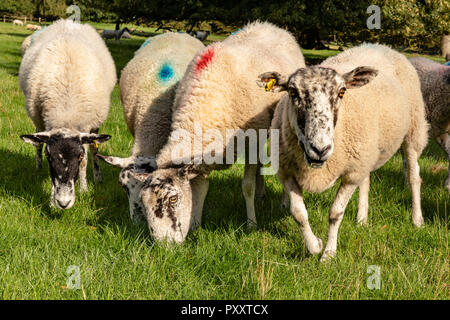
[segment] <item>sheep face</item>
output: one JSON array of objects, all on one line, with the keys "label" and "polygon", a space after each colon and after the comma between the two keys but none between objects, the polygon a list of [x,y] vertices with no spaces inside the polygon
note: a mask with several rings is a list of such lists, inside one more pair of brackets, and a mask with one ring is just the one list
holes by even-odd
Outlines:
[{"label": "sheep face", "polygon": [[103,135],[63,131],[53,131],[49,132],[42,132],[31,135],[22,135],[21,138],[26,142],[36,145],[46,144],[44,151],[49,164],[50,174],[52,182],[51,199],[51,204],[61,209],[67,209],[72,207],[75,201],[75,190],[74,186],[79,174],[79,170],[80,164],[84,157],[87,157],[83,145],[92,143],[96,141],[100,143],[109,140],[110,135]]},{"label": "sheep face", "polygon": [[153,238],[158,241],[181,243],[183,242],[191,226],[192,208],[192,191],[190,181],[197,175],[190,166],[182,168],[159,169],[148,175],[144,186],[141,192],[141,199],[145,209],[148,225]]},{"label": "sheep face", "polygon": [[144,214],[144,208],[140,197],[140,193],[148,174],[152,172],[156,167],[155,159],[146,157],[126,158],[98,155],[99,158],[109,164],[122,169],[119,175],[119,183],[123,188],[127,194],[129,202],[130,217],[135,225],[146,221],[146,217]]},{"label": "sheep face", "polygon": [[366,67],[359,67],[342,76],[333,69],[316,66],[299,69],[288,78],[274,72],[265,73],[259,76],[258,85],[265,86],[266,90],[275,92],[284,91],[288,92],[289,121],[298,138],[298,143],[303,151],[306,162],[313,168],[320,168],[332,155],[334,148],[334,130],[338,120],[338,115],[346,89],[350,89],[360,87],[368,83],[377,74],[376,70]]}]

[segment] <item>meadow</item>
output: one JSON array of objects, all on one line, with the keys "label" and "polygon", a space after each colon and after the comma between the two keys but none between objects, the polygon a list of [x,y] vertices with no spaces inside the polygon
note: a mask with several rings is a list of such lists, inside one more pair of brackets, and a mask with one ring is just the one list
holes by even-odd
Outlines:
[{"label": "meadow", "polygon": [[[321,264],[318,257],[308,253],[297,225],[287,209],[280,209],[282,188],[275,176],[266,176],[266,199],[257,205],[258,230],[247,232],[245,203],[241,190],[243,167],[236,165],[225,171],[213,172],[210,177],[210,187],[204,208],[202,227],[191,233],[183,245],[168,247],[152,242],[146,226],[134,226],[129,217],[127,196],[118,183],[119,170],[102,163],[103,184],[94,184],[91,162],[88,169],[88,193],[78,195],[73,208],[62,212],[49,206],[51,183],[46,160],[41,171],[35,170],[35,148],[21,141],[20,135],[34,132],[34,127],[24,108],[25,100],[18,84],[18,71],[21,59],[20,45],[29,32],[22,27],[0,23],[0,299],[449,299],[449,229],[448,214],[449,194],[443,187],[447,169],[446,155],[432,140],[420,159],[422,186],[422,202],[425,224],[421,229],[414,227],[411,220],[411,193],[404,184],[401,156],[397,155],[371,176],[369,226],[356,226],[357,191],[348,205],[339,233],[337,258]],[[117,85],[112,95],[110,115],[100,131],[112,135],[112,139],[100,147],[101,154],[128,156],[132,146],[132,137],[125,124]],[[337,190],[337,185],[322,194],[305,194],[305,202],[313,230],[325,243],[328,225],[328,211]],[[118,76],[145,38],[134,36],[128,40],[106,42],[116,62]],[[72,289],[68,282],[72,274],[67,270],[71,266],[80,267],[80,289]],[[304,50],[307,60],[316,61],[338,52]],[[379,289],[368,286],[373,278],[371,265],[379,268],[381,280]],[[97,24],[97,28],[113,27]],[[442,62],[440,57],[431,57]]]}]

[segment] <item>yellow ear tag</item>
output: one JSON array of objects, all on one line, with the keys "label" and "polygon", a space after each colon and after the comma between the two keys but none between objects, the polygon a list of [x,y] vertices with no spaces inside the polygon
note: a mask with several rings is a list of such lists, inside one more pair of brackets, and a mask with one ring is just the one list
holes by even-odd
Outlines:
[{"label": "yellow ear tag", "polygon": [[272,90],[273,86],[276,84],[276,80],[277,79],[273,78],[271,79],[267,82],[267,83],[265,87],[265,91],[269,91]]},{"label": "yellow ear tag", "polygon": [[99,145],[95,139],[93,142],[93,145],[96,150],[97,148],[98,150]]}]

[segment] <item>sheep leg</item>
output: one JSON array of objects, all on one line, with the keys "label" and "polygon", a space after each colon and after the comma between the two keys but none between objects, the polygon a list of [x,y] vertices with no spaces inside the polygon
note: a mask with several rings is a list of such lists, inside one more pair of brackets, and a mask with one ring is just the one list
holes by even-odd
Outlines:
[{"label": "sheep leg", "polygon": [[79,174],[80,184],[80,188],[82,192],[84,192],[88,190],[86,177],[86,173],[88,158],[88,147],[87,145],[83,145],[84,151],[84,155],[81,161],[80,166]]},{"label": "sheep leg", "polygon": [[285,189],[290,195],[290,201],[291,213],[298,224],[305,240],[305,244],[308,250],[312,254],[317,254],[321,252],[323,247],[321,239],[315,236],[311,229],[308,219],[308,214],[303,200],[302,191],[296,181],[292,178],[289,178],[282,182]]},{"label": "sheep leg", "polygon": [[365,225],[367,224],[368,216],[368,208],[369,206],[368,197],[370,186],[370,175],[363,180],[359,186],[359,199],[357,217],[357,223],[361,225]]},{"label": "sheep leg", "polygon": [[192,202],[193,209],[191,227],[190,225],[190,230],[194,230],[201,226],[202,214],[203,207],[206,196],[208,191],[209,185],[209,180],[203,176],[199,176],[194,179],[191,182],[192,193],[193,197]]},{"label": "sheep leg", "polygon": [[449,162],[448,173],[448,175],[445,181],[445,186],[450,193],[450,136],[448,133],[444,133],[436,139],[442,148],[447,154]]},{"label": "sheep leg", "polygon": [[345,209],[351,197],[356,189],[357,185],[351,184],[342,183],[339,189],[335,199],[330,209],[329,218],[329,229],[327,239],[327,243],[323,254],[320,260],[321,262],[325,262],[336,255],[337,246],[338,230],[341,223],[344,215]]},{"label": "sheep leg", "polygon": [[37,143],[35,144],[36,152],[36,169],[41,169],[42,167],[42,154],[43,144],[41,143]]},{"label": "sheep leg", "polygon": [[97,156],[98,152],[98,148],[96,145],[92,144],[90,144],[90,150],[92,154],[93,170],[94,180],[100,183],[102,182],[102,176],[100,171],[98,158]]},{"label": "sheep leg", "polygon": [[403,173],[404,171],[404,182],[405,186],[408,186],[407,169],[407,167],[405,155],[402,148],[401,150],[400,148],[400,153],[402,157],[403,166],[404,170]]},{"label": "sheep leg", "polygon": [[256,229],[257,225],[255,211],[254,198],[255,200],[256,178],[258,164],[247,164],[246,162],[245,166],[244,177],[242,182],[242,186],[243,194],[245,199],[247,211],[247,227],[250,229]]},{"label": "sheep leg", "polygon": [[256,175],[256,188],[255,195],[257,200],[262,201],[264,200],[265,196],[265,188],[264,177],[261,173],[262,164],[258,163]]},{"label": "sheep leg", "polygon": [[424,222],[422,214],[421,206],[420,193],[421,182],[420,173],[420,168],[418,162],[418,154],[410,144],[404,143],[402,147],[406,157],[408,177],[408,181],[411,188],[412,196],[412,219],[414,224],[418,227],[422,226]]}]

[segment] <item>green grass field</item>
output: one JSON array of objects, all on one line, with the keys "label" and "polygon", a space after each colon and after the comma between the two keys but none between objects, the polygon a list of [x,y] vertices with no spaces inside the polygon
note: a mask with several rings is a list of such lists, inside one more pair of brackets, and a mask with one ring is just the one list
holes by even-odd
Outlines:
[{"label": "green grass field", "polygon": [[[94,185],[90,163],[88,174],[89,191],[85,194],[78,194],[75,206],[67,211],[59,211],[49,206],[51,184],[46,160],[41,171],[35,170],[35,148],[20,141],[19,135],[34,132],[34,128],[24,109],[24,97],[18,86],[18,70],[21,58],[20,44],[29,33],[22,27],[0,23],[0,299],[449,299],[449,244],[448,215],[449,195],[443,188],[447,167],[446,156],[432,141],[420,160],[422,179],[422,199],[425,227],[417,230],[411,223],[411,196],[408,188],[404,188],[401,157],[397,155],[371,176],[369,227],[356,226],[357,194],[350,201],[340,229],[337,258],[324,264],[319,263],[319,257],[308,254],[299,229],[288,211],[280,209],[282,188],[275,176],[266,177],[266,200],[257,206],[258,231],[246,231],[245,203],[241,191],[242,166],[235,166],[226,171],[214,172],[210,180],[210,190],[205,203],[202,227],[189,235],[185,244],[169,248],[152,242],[146,226],[134,226],[129,218],[127,197],[117,182],[119,171],[101,163],[104,183]],[[132,146],[132,139],[124,121],[117,86],[112,95],[111,113],[100,131],[114,137],[100,148],[100,153],[127,156]],[[328,211],[337,190],[337,186],[322,194],[306,194],[305,199],[312,228],[325,244],[328,225]],[[117,43],[111,39],[108,43],[119,73],[145,38],[134,37]],[[80,267],[81,289],[68,289],[68,267],[73,265]],[[372,275],[367,269],[373,265],[380,267],[381,285],[380,289],[369,289],[367,285]],[[330,51],[305,51],[306,58],[315,59],[337,53]]]}]

